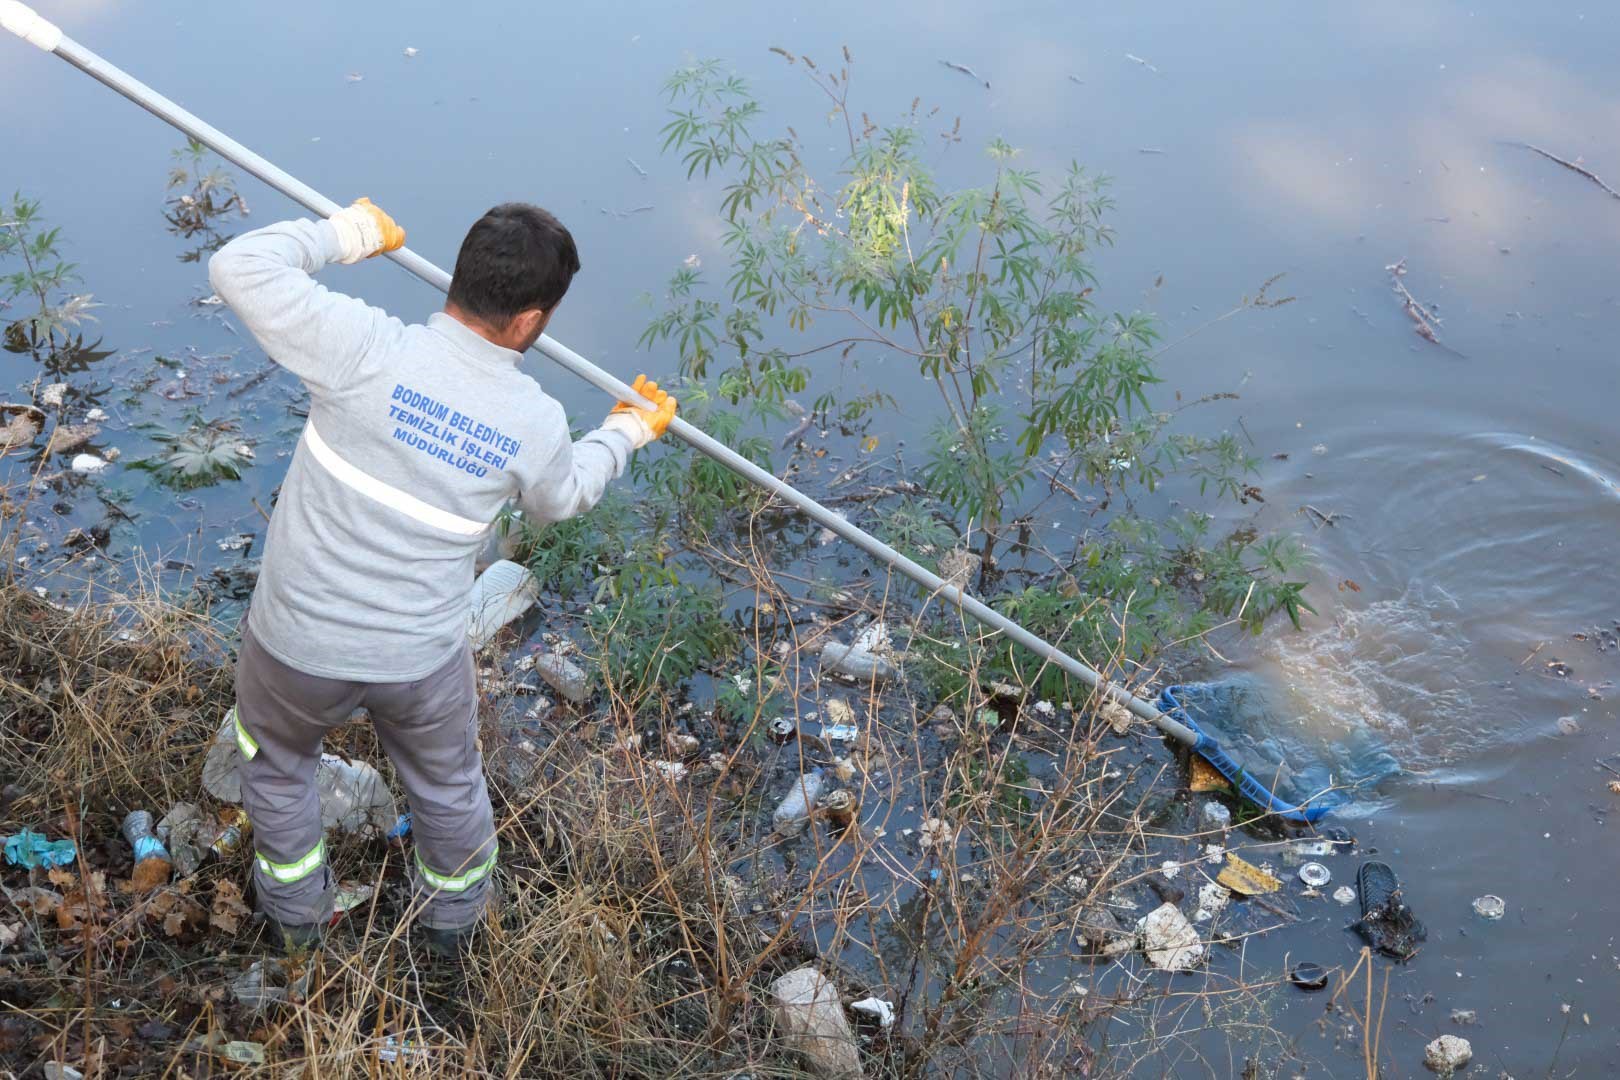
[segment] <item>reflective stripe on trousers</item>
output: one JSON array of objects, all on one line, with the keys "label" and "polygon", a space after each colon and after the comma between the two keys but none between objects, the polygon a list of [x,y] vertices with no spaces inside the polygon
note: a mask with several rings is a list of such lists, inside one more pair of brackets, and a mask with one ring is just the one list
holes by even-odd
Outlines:
[{"label": "reflective stripe on trousers", "polygon": [[229,714],[234,726],[235,737],[239,751],[243,758],[247,760],[252,760],[260,750],[257,743],[246,730],[241,720],[237,707],[233,706]]},{"label": "reflective stripe on trousers", "polygon": [[455,876],[441,875],[429,869],[422,860],[420,850],[416,854],[416,862],[418,870],[426,883],[437,889],[454,892],[464,891],[484,878],[493,868],[498,857],[498,845],[496,845],[488,859],[481,864]]},{"label": "reflective stripe on trousers", "polygon": [[256,861],[259,869],[280,883],[289,884],[301,880],[320,868],[324,861],[324,837],[311,851],[301,858],[290,863],[275,863],[268,859],[261,853],[256,853]]}]

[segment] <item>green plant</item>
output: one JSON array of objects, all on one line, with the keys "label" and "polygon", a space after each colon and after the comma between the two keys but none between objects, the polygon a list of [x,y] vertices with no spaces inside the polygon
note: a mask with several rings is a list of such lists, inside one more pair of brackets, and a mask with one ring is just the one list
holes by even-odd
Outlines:
[{"label": "green plant", "polygon": [[635,703],[665,687],[679,686],[702,669],[720,666],[737,651],[741,639],[725,614],[721,591],[716,587],[676,580],[653,583],[669,576],[659,572],[653,579],[621,583],[630,587],[614,588],[604,602],[593,604],[586,617],[586,629],[595,643],[599,664],[618,696]]},{"label": "green plant", "polygon": [[[1121,643],[1137,658],[1235,615],[1255,631],[1276,612],[1297,620],[1305,604],[1298,543],[1239,530],[1212,541],[1207,511],[1156,522],[1135,500],[1177,477],[1195,482],[1201,497],[1239,505],[1263,500],[1250,478],[1259,464],[1235,438],[1171,431],[1177,412],[1155,410],[1157,324],[1147,314],[1098,308],[1091,253],[1114,242],[1107,182],[1074,164],[1054,180],[1019,166],[1017,150],[998,139],[989,144],[986,182],[957,190],[942,189],[924,160],[928,116],[917,100],[898,122],[882,127],[849,105],[850,57],[834,72],[780,50],[826,97],[842,144],[833,179],[824,179],[798,134],[756,135],[765,114],[744,81],[710,60],[679,69],[665,85],[672,102],[664,149],[681,156],[690,177],[719,177],[729,274],[718,297],[695,266],[675,273],[665,309],[648,327],[642,342],[674,344],[682,374],[696,381],[714,375],[723,400],[749,409],[782,400],[787,388],[818,384],[814,358],[837,357],[840,375],[872,354],[907,363],[938,406],[919,478],[959,534],[972,535],[997,606],[1084,655],[1110,655]],[[816,398],[815,414],[830,417],[846,400],[855,419],[895,406],[892,396],[827,391]],[[1010,676],[1041,671],[1028,654],[990,641],[987,668]],[[1240,308],[1286,304],[1266,296],[1269,281]],[[1036,525],[1057,515],[1068,520],[1051,529]],[[959,125],[938,134],[959,139]]]},{"label": "green plant", "polygon": [[[730,519],[742,517],[758,506],[762,496],[755,487],[725,466],[701,454],[664,454],[636,457],[631,464],[631,474],[649,492],[645,502],[653,528],[660,532],[673,525],[693,539],[709,535]],[[778,403],[768,398],[750,398],[741,409],[728,409],[719,404],[704,384],[688,379],[677,392],[683,416],[744,457],[767,470],[771,468],[771,444],[761,433],[744,431],[750,420],[784,415]],[[722,385],[734,372],[720,378]]]},{"label": "green plant", "polygon": [[155,455],[132,462],[131,467],[152,473],[160,483],[177,490],[187,490],[211,486],[223,480],[240,480],[241,470],[251,462],[251,454],[241,441],[234,422],[226,420],[207,421],[195,411],[187,415],[187,427],[178,431],[169,431],[150,425],[141,425],[137,429],[147,433],[161,450]]},{"label": "green plant", "polygon": [[186,238],[201,234],[203,239],[198,246],[185,250],[179,257],[182,262],[198,262],[205,255],[222,247],[229,237],[219,232],[216,222],[233,213],[247,213],[246,205],[236,188],[234,176],[220,165],[205,145],[189,137],[185,146],[172,152],[171,156],[175,163],[171,168],[167,183],[169,195],[165,202],[164,215],[173,234]]},{"label": "green plant", "polygon": [[9,206],[0,206],[0,260],[15,256],[21,260],[23,268],[0,278],[6,306],[20,297],[28,297],[38,309],[8,323],[5,333],[7,346],[17,351],[56,350],[59,336],[63,345],[82,344],[82,338],[72,332],[86,320],[95,320],[88,312],[97,305],[89,294],[71,293],[68,286],[79,281],[75,264],[63,261],[58,250],[61,227],[43,228],[39,203],[15,193]]}]

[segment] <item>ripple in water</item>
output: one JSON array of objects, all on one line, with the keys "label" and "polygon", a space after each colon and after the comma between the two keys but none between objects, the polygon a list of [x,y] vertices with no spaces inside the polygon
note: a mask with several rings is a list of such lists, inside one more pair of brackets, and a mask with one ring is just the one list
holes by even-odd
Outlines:
[{"label": "ripple in water", "polygon": [[1260,660],[1264,676],[1288,699],[1299,718],[1302,736],[1336,741],[1358,726],[1375,731],[1406,770],[1419,770],[1451,760],[1460,748],[1477,749],[1481,729],[1466,680],[1470,665],[1469,644],[1460,633],[1462,610],[1456,598],[1440,588],[1410,586],[1400,597],[1374,601],[1361,610],[1340,609],[1330,624],[1273,637],[1264,646]]}]

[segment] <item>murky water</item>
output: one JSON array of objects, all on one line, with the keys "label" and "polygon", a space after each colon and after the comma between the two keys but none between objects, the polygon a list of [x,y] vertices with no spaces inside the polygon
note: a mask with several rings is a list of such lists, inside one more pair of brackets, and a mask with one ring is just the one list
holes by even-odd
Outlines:
[{"label": "murky water", "polygon": [[[1620,953],[1610,775],[1620,655],[1571,636],[1620,618],[1614,540],[1620,521],[1616,271],[1620,204],[1588,180],[1515,144],[1532,142],[1620,184],[1620,12],[1594,6],[1368,2],[1323,9],[1293,5],[825,5],[809,10],[738,4],[607,9],[482,5],[448,21],[439,6],[285,4],[223,7],[44,0],[38,5],[74,34],[334,198],[370,194],[409,227],[412,247],[447,266],[467,224],[491,202],[524,197],[554,208],[576,232],[586,265],[552,332],[621,375],[661,364],[633,351],[652,296],[688,254],[718,263],[715,197],[658,154],[662,78],[691,56],[726,56],[753,80],[773,116],[814,133],[822,108],[767,46],[829,56],[845,42],[857,56],[855,99],[875,116],[901,112],[916,94],[963,118],[964,142],[938,151],[946,178],[974,177],[976,145],[1000,133],[1043,168],[1076,160],[1115,177],[1119,247],[1101,260],[1106,304],[1162,312],[1173,348],[1163,358],[1168,390],[1243,395],[1192,414],[1207,429],[1242,428],[1264,462],[1261,525],[1300,532],[1318,556],[1307,628],[1221,649],[1294,698],[1304,718],[1356,716],[1382,731],[1410,771],[1352,814],[1358,835],[1398,869],[1432,937],[1416,961],[1394,970],[1384,1039],[1403,1073],[1418,1073],[1422,1043],[1448,1029],[1473,1039],[1480,1073],[1606,1075],[1620,1066]],[[116,425],[152,410],[119,404],[148,371],[197,395],[157,409],[224,407],[208,371],[263,362],[210,308],[194,241],[171,234],[160,212],[175,134],[62,63],[0,41],[0,97],[7,101],[0,189],[38,196],[102,308],[99,332],[114,353],[75,379],[98,384],[114,421],[102,443],[137,453],[149,443]],[[266,504],[298,426],[289,385],[277,375],[244,418],[257,455],[244,483],[184,498],[121,469],[115,477],[141,516],[115,534],[154,562],[230,563],[219,540],[263,527],[251,500]],[[1329,910],[1316,925],[1251,941],[1246,962],[1277,965],[1285,952],[1331,965],[1354,955]],[[343,272],[342,286],[410,319],[435,309],[436,293],[380,264]],[[1294,996],[1280,1019],[1331,1075],[1357,1075],[1358,1061],[1317,1036],[1321,998]],[[1443,349],[1414,336],[1384,268],[1405,258],[1407,289],[1441,308]],[[1205,326],[1279,271],[1294,304]],[[607,405],[554,371],[536,373],[585,422]],[[275,220],[289,205],[244,177],[251,224]],[[1486,891],[1508,900],[1504,921],[1477,922],[1468,902]],[[5,386],[33,378],[23,358],[2,356]],[[1450,1009],[1477,1009],[1477,1027],[1453,1029]],[[939,63],[971,65],[990,88]],[[901,379],[877,365],[860,379]]]}]

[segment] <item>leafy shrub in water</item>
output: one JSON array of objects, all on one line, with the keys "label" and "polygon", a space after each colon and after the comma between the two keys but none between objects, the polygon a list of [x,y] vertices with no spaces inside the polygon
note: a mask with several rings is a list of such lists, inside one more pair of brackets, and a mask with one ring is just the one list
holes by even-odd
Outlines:
[{"label": "leafy shrub in water", "polygon": [[[765,469],[774,468],[766,425],[787,419],[796,394],[815,392],[812,418],[849,434],[863,431],[900,406],[892,391],[846,390],[849,372],[866,356],[900,360],[915,370],[915,391],[902,406],[913,418],[927,401],[936,415],[913,487],[873,507],[894,545],[932,566],[953,549],[971,547],[983,567],[973,586],[999,609],[1079,656],[1142,658],[1236,615],[1255,630],[1277,612],[1296,619],[1305,606],[1296,572],[1302,557],[1293,541],[1240,531],[1213,536],[1211,513],[1190,509],[1155,518],[1138,501],[1176,476],[1213,501],[1243,504],[1261,498],[1248,479],[1258,464],[1232,436],[1206,437],[1170,430],[1174,415],[1153,409],[1155,323],[1147,315],[1099,310],[1089,253],[1111,242],[1106,184],[1073,165],[1054,182],[1017,166],[1013,148],[993,141],[984,185],[944,189],[921,160],[925,121],[917,105],[895,126],[855,125],[845,97],[848,72],[810,75],[833,101],[847,142],[830,184],[819,179],[796,132],[766,139],[752,133],[764,114],[743,81],[706,61],[679,71],[667,83],[674,104],[664,147],[681,155],[691,176],[719,177],[728,267],[724,289],[713,289],[695,259],[679,269],[641,341],[675,348],[684,416]],[[529,538],[524,558],[559,602],[582,606],[586,629],[613,673],[648,691],[709,671],[728,714],[750,712],[746,691],[733,691],[728,668],[743,640],[706,558],[765,504],[759,492],[702,455],[666,451],[637,456],[631,470],[643,493]],[[936,605],[937,623],[912,645],[917,664],[944,695],[987,677],[1040,683],[1043,694],[1073,696],[1060,675],[995,635],[963,634],[960,617]]]},{"label": "leafy shrub in water", "polygon": [[[836,357],[843,375],[864,356],[900,360],[915,368],[917,390],[906,411],[932,399],[936,415],[919,473],[932,502],[889,512],[892,538],[928,561],[952,545],[971,544],[983,567],[977,586],[996,607],[1079,655],[1142,657],[1236,615],[1255,631],[1273,615],[1309,610],[1296,575],[1304,557],[1292,538],[1262,538],[1246,530],[1212,537],[1210,513],[1186,510],[1155,520],[1136,501],[1175,476],[1195,481],[1201,495],[1242,504],[1261,498],[1248,479],[1258,464],[1232,436],[1207,437],[1170,431],[1173,415],[1152,408],[1158,326],[1148,315],[1101,310],[1090,254],[1113,242],[1106,182],[1074,164],[1054,180],[1018,166],[1014,148],[993,140],[983,184],[947,191],[923,161],[926,120],[917,101],[899,123],[882,128],[848,106],[848,66],[835,73],[809,67],[805,73],[833,103],[831,122],[844,143],[832,170],[817,169],[797,132],[758,136],[763,110],[742,80],[709,60],[678,70],[667,83],[672,105],[664,149],[681,156],[690,177],[720,178],[728,272],[724,288],[714,290],[696,265],[680,269],[643,342],[674,344],[682,374],[716,388],[714,396],[737,409],[727,418],[710,399],[705,420],[737,445],[751,424],[779,413],[790,395],[832,376],[811,366]],[[645,474],[707,529],[739,501],[733,477],[695,475],[698,465],[664,457]],[[817,399],[816,412],[841,420],[865,420],[896,404],[886,395],[842,396],[834,389]],[[986,640],[979,660],[993,673],[1028,678],[1042,673],[1032,657],[997,640]],[[957,656],[936,655],[936,674],[971,668]],[[1263,291],[1248,306],[1277,306]]]}]

